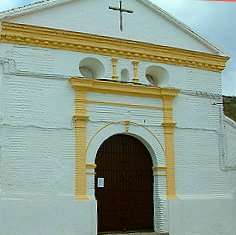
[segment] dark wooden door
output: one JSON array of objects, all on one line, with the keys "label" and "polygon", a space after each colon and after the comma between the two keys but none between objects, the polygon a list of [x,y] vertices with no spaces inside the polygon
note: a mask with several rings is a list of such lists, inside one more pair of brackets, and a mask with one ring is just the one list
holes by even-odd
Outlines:
[{"label": "dark wooden door", "polygon": [[119,231],[153,231],[153,184],[152,163],[150,155],[145,146],[138,140],[132,136],[124,135],[115,135],[104,142],[97,153],[96,162],[97,166],[96,171],[95,183],[96,191],[95,189],[98,208],[98,232]]}]

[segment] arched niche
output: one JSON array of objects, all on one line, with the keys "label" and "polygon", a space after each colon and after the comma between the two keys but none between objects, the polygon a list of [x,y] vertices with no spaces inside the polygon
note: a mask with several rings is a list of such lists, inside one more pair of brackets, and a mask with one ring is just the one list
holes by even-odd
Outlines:
[{"label": "arched niche", "polygon": [[95,58],[89,57],[82,59],[79,65],[79,69],[82,76],[86,78],[92,78],[96,79],[104,77],[105,72],[105,68],[101,61]]},{"label": "arched niche", "polygon": [[168,71],[164,68],[160,66],[154,65],[147,67],[145,74],[146,78],[150,84],[150,85],[155,86],[164,86],[168,83],[169,79],[169,75]]}]

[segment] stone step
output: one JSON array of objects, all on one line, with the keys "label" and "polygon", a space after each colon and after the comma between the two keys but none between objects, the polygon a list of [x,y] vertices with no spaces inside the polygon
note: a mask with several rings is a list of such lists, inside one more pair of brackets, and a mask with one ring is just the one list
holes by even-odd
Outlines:
[{"label": "stone step", "polygon": [[99,233],[99,235],[160,235],[158,233],[154,232],[126,232],[122,233]]}]

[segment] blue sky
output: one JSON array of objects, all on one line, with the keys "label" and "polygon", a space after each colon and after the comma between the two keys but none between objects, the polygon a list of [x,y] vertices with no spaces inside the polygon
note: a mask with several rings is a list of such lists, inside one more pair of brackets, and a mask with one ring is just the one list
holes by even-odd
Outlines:
[{"label": "blue sky", "polygon": [[[194,30],[199,33],[220,48],[227,54],[231,56],[231,60],[229,61],[228,66],[223,75],[223,93],[226,95],[232,95],[236,96],[236,27],[236,3],[213,2],[196,0],[151,0],[156,4],[189,26]],[[0,11],[15,7],[29,3],[34,2],[33,0],[0,0]]]}]

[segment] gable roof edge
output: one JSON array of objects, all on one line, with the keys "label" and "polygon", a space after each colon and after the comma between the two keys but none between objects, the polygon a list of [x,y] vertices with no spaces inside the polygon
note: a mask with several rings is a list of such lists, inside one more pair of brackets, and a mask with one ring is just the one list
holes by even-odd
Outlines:
[{"label": "gable roof edge", "polygon": [[193,30],[188,26],[182,22],[178,20],[178,19],[167,12],[153,3],[149,0],[138,0],[155,11],[159,13],[169,21],[173,23],[184,31],[191,35],[191,36],[199,41],[209,48],[218,54],[224,56],[228,56],[224,52],[212,43],[210,42],[204,37],[200,35]]},{"label": "gable roof edge", "polygon": [[41,10],[46,8],[51,7],[65,3],[72,1],[74,0],[40,0],[42,1],[38,1],[28,4],[14,8],[0,12],[0,21],[8,19],[14,17],[20,16],[37,11],[37,10]]}]

